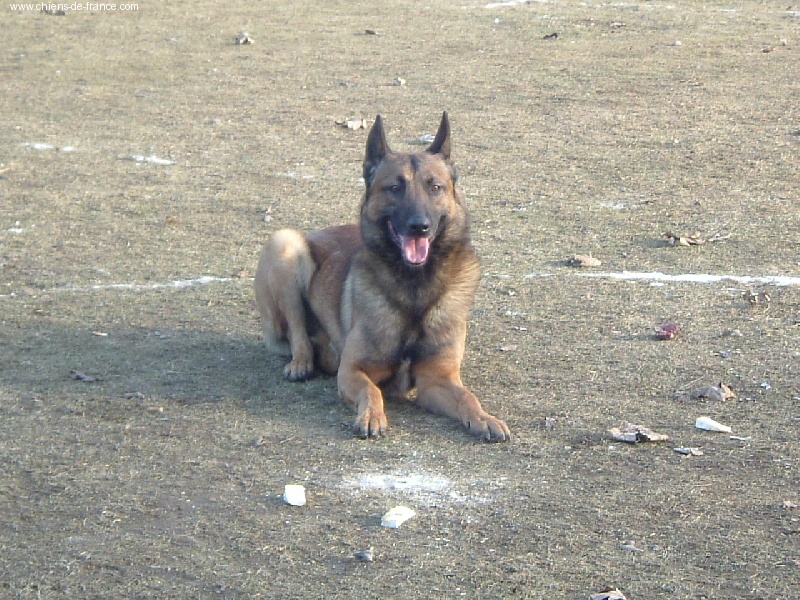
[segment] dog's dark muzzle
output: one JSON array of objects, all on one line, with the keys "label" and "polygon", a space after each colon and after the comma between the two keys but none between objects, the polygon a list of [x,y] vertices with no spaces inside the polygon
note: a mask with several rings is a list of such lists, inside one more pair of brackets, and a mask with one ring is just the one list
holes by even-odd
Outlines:
[{"label": "dog's dark muzzle", "polygon": [[405,262],[411,266],[422,266],[428,261],[430,246],[434,237],[434,229],[430,218],[424,215],[415,214],[408,218],[402,227],[397,227],[391,218],[388,222],[388,227],[391,238],[398,247]]}]

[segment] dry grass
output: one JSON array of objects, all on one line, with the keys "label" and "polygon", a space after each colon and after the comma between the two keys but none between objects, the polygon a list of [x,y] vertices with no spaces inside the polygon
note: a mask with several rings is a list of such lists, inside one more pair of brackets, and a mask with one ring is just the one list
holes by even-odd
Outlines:
[{"label": "dry grass", "polygon": [[[539,2],[490,9],[476,2],[218,3],[146,3],[133,13],[68,12],[64,17],[3,9],[4,39],[0,54],[0,403],[0,595],[19,598],[354,597],[583,598],[611,584],[633,598],[793,598],[800,587],[798,542],[798,485],[800,398],[797,287],[773,288],[770,307],[748,305],[739,283],[652,285],[593,278],[564,265],[568,255],[591,253],[603,261],[600,271],[800,275],[798,11],[784,3],[702,4]],[[455,425],[401,404],[389,407],[390,437],[375,444],[355,440],[331,379],[288,385],[261,346],[249,279],[265,235],[286,224],[312,229],[352,219],[356,211],[365,132],[338,128],[335,120],[385,114],[392,144],[403,149],[434,129],[444,108],[452,115],[454,148],[486,272],[471,322],[465,378],[491,412],[507,419],[516,438],[507,446],[477,445]],[[354,475],[413,473],[447,478],[450,487],[432,495],[348,488]],[[627,420],[670,434],[674,443],[630,447],[611,442],[604,432]],[[738,397],[723,403],[679,401],[674,392],[721,381],[733,386]],[[731,234],[724,242],[674,249],[660,237],[665,231]],[[379,515],[394,504],[415,506],[419,515],[396,532],[381,529]],[[700,413],[728,423],[746,442],[693,429]],[[304,483],[310,505],[297,511],[279,502],[285,483]],[[685,325],[677,340],[656,342],[651,328],[667,320]],[[185,288],[153,286],[204,275],[222,280]],[[702,446],[705,455],[683,459],[671,446]],[[358,563],[352,553],[373,545],[376,562]],[[134,154],[170,159],[172,166],[136,163]],[[92,384],[70,379],[71,368],[102,379]],[[233,39],[246,29],[256,44],[237,47]],[[63,150],[34,150],[31,143],[46,143]],[[135,283],[138,289],[93,287]]]}]

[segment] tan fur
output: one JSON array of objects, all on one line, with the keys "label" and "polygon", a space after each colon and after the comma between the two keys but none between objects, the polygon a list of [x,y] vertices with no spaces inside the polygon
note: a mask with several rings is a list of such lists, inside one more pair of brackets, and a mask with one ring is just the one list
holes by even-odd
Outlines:
[{"label": "tan fur", "polygon": [[416,387],[419,406],[457,420],[475,435],[487,441],[505,441],[511,438],[506,423],[486,413],[475,396],[463,386],[459,372],[465,349],[467,319],[480,277],[480,265],[469,239],[468,218],[463,198],[456,187],[455,169],[450,162],[449,123],[445,114],[434,143],[424,152],[409,154],[391,152],[386,141],[380,116],[369,134],[364,169],[367,190],[361,205],[361,224],[333,227],[305,235],[287,228],[276,233],[264,245],[255,279],[256,299],[264,326],[266,342],[271,350],[292,355],[283,372],[289,380],[305,380],[317,370],[336,375],[341,398],[356,409],[355,429],[363,438],[384,436],[388,426],[384,408],[384,395],[402,395]]}]

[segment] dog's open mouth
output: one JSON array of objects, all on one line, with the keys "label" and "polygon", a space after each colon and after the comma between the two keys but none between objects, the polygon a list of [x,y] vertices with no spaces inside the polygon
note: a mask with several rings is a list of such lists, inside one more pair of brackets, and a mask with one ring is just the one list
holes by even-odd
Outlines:
[{"label": "dog's open mouth", "polygon": [[393,241],[397,244],[406,263],[413,266],[419,266],[424,265],[428,258],[432,237],[399,235],[393,224],[389,220],[388,227]]}]

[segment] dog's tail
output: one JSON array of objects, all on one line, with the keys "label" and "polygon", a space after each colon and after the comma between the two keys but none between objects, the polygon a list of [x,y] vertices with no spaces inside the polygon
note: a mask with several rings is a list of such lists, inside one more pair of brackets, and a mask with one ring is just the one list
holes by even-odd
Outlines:
[{"label": "dog's tail", "polygon": [[262,319],[266,345],[271,351],[298,359],[307,357],[313,361],[313,353],[307,332],[305,300],[311,279],[317,267],[305,236],[301,232],[291,229],[284,229],[277,232],[264,244],[254,282],[257,305]]}]

